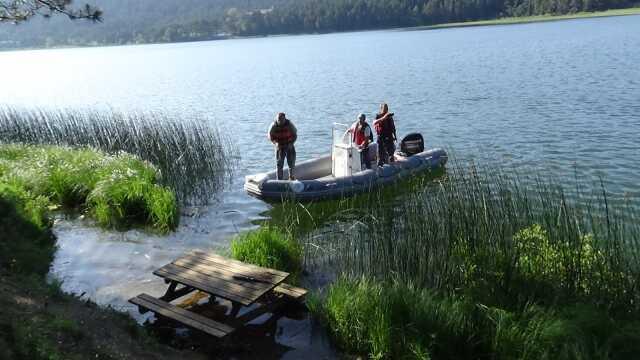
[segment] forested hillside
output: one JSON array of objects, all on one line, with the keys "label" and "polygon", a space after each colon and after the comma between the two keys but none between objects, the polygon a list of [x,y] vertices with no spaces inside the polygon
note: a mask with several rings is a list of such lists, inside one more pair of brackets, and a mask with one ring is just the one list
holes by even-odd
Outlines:
[{"label": "forested hillside", "polygon": [[237,34],[248,34],[339,31],[438,24],[452,22],[491,19],[503,17],[549,14],[561,14],[618,8],[632,6],[632,0],[302,0],[290,0],[282,6],[274,7],[272,11],[260,13],[235,13],[235,17],[227,16],[225,23],[228,31]]},{"label": "forested hillside", "polygon": [[[71,21],[65,17],[57,17],[50,19],[35,19],[18,25],[0,24],[0,48],[64,46],[186,41],[213,39],[226,36],[261,35],[289,33],[311,33],[436,24],[514,16],[549,14],[563,14],[584,11],[593,11],[634,6],[638,0],[134,0],[84,0],[100,7],[104,12],[104,21],[96,24],[82,21]],[[76,0],[76,4],[83,4],[82,0]]]}]

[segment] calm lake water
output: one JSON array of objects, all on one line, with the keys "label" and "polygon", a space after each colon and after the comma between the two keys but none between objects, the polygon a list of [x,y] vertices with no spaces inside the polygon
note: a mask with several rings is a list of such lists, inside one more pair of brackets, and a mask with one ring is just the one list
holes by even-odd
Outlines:
[{"label": "calm lake water", "polygon": [[[11,52],[0,53],[0,104],[30,107],[111,108],[127,112],[152,110],[214,123],[234,141],[241,160],[237,168],[238,179],[211,206],[187,210],[178,232],[162,239],[136,231],[115,233],[84,226],[81,221],[60,220],[56,226],[60,248],[51,273],[64,280],[66,291],[85,292],[97,302],[127,308],[126,299],[142,291],[158,295],[164,286],[150,272],[191,248],[212,249],[225,248],[234,232],[252,227],[251,221],[263,217],[268,206],[242,193],[242,176],[271,169],[274,164],[271,144],[265,138],[266,130],[275,113],[284,110],[299,128],[298,157],[304,159],[329,152],[331,123],[353,121],[360,111],[372,117],[381,101],[389,102],[401,134],[417,131],[424,134],[429,146],[448,146],[459,158],[473,159],[489,167],[515,168],[519,173],[547,172],[570,186],[577,177],[589,183],[603,177],[610,191],[621,197],[640,198],[640,15],[532,24],[416,31],[379,31],[323,35],[293,36],[176,44]],[[294,357],[317,350],[309,329],[295,334],[297,350],[287,354]]]}]

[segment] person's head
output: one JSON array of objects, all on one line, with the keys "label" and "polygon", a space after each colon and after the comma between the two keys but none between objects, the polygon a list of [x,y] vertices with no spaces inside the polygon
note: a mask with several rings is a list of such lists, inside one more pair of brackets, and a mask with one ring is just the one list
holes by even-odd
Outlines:
[{"label": "person's head", "polygon": [[380,114],[386,114],[388,111],[388,107],[387,103],[382,103],[380,107]]},{"label": "person's head", "polygon": [[358,116],[358,120],[360,124],[364,124],[366,120],[366,115],[364,113],[360,113]]},{"label": "person's head", "polygon": [[286,120],[286,116],[285,113],[281,112],[279,112],[276,117],[276,122],[278,125],[282,125],[284,124]]}]

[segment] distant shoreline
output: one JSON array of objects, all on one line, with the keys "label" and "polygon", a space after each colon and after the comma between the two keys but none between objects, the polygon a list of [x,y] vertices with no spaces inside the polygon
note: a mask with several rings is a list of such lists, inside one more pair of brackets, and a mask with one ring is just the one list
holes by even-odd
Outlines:
[{"label": "distant shoreline", "polygon": [[449,23],[442,24],[421,26],[402,28],[398,30],[418,31],[423,30],[441,29],[467,27],[502,25],[509,25],[568,20],[590,18],[609,17],[635,15],[640,15],[640,7],[632,7],[634,8],[616,9],[594,12],[584,12],[562,15],[542,15],[519,17],[511,17],[489,20]]},{"label": "distant shoreline", "polygon": [[349,31],[339,31],[315,33],[301,33],[271,34],[247,36],[228,36],[202,40],[181,41],[173,42],[152,42],[120,44],[71,45],[63,45],[48,47],[0,48],[0,53],[5,52],[62,49],[88,48],[143,45],[173,44],[186,43],[193,43],[224,40],[290,36],[311,35],[316,35],[378,31],[416,31],[471,27],[503,25],[511,25],[579,19],[609,17],[636,15],[640,15],[640,6],[636,7],[592,12],[584,12],[562,15],[541,15],[521,17],[509,17],[489,20],[449,23],[408,27],[374,28]]}]

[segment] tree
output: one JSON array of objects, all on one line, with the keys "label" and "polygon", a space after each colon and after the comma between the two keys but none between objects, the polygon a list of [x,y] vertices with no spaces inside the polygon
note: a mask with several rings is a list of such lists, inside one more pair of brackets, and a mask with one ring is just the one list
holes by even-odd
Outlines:
[{"label": "tree", "polygon": [[55,14],[63,14],[67,16],[71,19],[88,19],[94,21],[101,21],[102,11],[96,7],[86,4],[84,6],[75,8],[71,6],[72,0],[0,0],[0,22],[10,22],[17,23],[25,21],[36,15],[40,15],[44,17],[49,17]]}]

